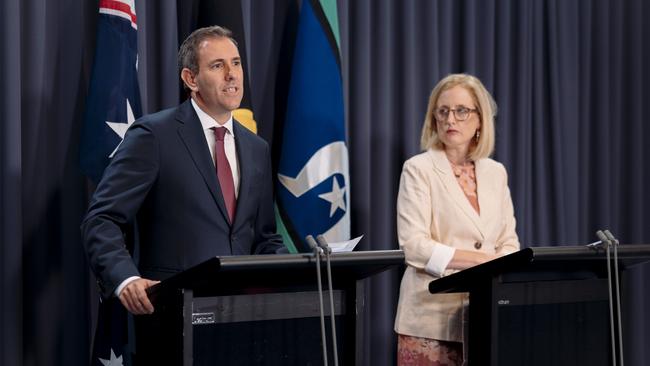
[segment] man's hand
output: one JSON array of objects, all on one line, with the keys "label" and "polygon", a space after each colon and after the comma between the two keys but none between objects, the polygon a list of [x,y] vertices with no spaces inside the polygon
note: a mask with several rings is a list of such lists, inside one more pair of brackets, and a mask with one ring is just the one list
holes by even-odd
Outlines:
[{"label": "man's hand", "polygon": [[134,315],[150,314],[154,312],[154,308],[147,296],[146,289],[160,282],[161,281],[154,281],[142,278],[139,278],[129,283],[119,294],[119,298],[123,306]]}]

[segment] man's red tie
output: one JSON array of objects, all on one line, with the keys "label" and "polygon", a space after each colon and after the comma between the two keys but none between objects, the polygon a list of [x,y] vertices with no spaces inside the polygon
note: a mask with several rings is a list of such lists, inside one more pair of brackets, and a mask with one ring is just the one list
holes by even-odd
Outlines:
[{"label": "man's red tie", "polygon": [[234,183],[231,168],[225,153],[224,142],[224,137],[227,131],[226,127],[215,127],[216,147],[215,151],[216,159],[217,174],[225,204],[231,223],[234,221],[236,205],[236,201]]}]

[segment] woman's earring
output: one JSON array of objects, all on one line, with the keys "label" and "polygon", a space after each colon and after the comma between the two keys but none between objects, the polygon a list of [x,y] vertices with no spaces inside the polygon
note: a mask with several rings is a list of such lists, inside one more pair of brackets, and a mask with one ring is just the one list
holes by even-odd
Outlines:
[{"label": "woman's earring", "polygon": [[480,132],[479,130],[476,130],[475,139],[476,143],[478,143],[479,142]]}]

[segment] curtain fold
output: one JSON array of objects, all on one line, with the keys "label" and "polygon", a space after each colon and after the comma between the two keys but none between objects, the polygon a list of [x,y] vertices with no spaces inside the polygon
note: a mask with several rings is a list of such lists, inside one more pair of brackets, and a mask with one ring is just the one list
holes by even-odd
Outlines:
[{"label": "curtain fold", "polygon": [[20,105],[23,87],[21,77],[21,41],[20,32],[21,24],[21,0],[8,0],[0,3],[0,105],[0,145],[0,213],[0,325],[0,364],[9,365],[19,364],[22,360],[23,350],[23,276],[22,267],[23,253],[21,244],[23,236],[22,230],[21,179],[22,175],[21,162],[21,127],[22,113]]}]

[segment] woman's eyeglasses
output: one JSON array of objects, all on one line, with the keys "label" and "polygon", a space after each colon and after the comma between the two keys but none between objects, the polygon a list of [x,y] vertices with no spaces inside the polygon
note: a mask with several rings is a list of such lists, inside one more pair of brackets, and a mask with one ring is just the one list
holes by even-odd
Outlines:
[{"label": "woman's eyeglasses", "polygon": [[450,112],[453,112],[456,121],[460,122],[465,121],[469,118],[472,112],[477,112],[477,109],[472,109],[465,107],[459,107],[455,109],[451,109],[447,107],[442,107],[435,109],[434,114],[436,120],[442,122],[447,121]]}]

